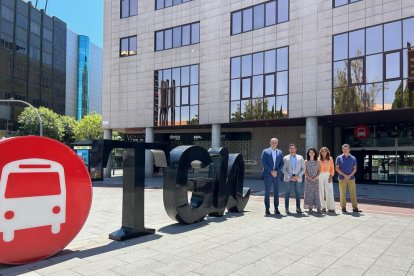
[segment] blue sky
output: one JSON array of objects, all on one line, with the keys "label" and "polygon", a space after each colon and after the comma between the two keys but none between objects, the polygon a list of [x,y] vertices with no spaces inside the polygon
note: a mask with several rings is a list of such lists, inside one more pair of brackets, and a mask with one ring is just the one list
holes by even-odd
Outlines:
[{"label": "blue sky", "polygon": [[[92,42],[102,48],[103,40],[103,0],[48,0],[48,3],[46,13],[50,16],[55,16],[66,22],[68,28],[76,33],[89,36]],[[46,0],[38,0],[38,8],[44,8],[45,6]],[[37,0],[32,0],[34,6]]]}]

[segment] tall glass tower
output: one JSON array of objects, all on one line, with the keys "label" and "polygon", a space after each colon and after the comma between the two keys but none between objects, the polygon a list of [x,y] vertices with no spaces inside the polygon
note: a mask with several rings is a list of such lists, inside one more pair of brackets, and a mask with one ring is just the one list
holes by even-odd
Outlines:
[{"label": "tall glass tower", "polygon": [[78,69],[77,92],[77,108],[76,119],[79,120],[85,115],[89,113],[89,79],[90,57],[90,42],[89,37],[82,35],[78,35]]}]

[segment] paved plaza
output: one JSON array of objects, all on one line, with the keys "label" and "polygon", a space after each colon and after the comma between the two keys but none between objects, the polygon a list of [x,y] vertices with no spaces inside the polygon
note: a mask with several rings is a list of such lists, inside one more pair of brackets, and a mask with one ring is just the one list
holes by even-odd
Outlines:
[{"label": "paved plaza", "polygon": [[[314,215],[310,214],[296,215],[264,216],[263,196],[252,196],[243,214],[227,214],[220,218],[207,218],[201,223],[190,225],[180,225],[169,218],[164,210],[162,198],[162,189],[147,189],[145,195],[146,227],[157,229],[155,234],[121,242],[116,242],[108,239],[108,234],[118,229],[121,224],[122,189],[118,187],[95,187],[92,209],[88,220],[79,235],[59,254],[46,260],[27,265],[17,266],[0,266],[0,275],[198,275],[392,275],[414,275],[414,213],[413,209],[360,204],[363,214]],[[292,212],[294,204],[292,200],[291,204]]]}]

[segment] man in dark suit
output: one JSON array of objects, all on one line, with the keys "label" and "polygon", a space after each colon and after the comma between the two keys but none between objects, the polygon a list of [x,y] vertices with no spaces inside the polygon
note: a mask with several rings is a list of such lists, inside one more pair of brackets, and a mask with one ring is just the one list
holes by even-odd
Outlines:
[{"label": "man in dark suit", "polygon": [[270,140],[270,147],[263,150],[261,158],[262,163],[263,167],[263,173],[265,189],[265,196],[264,201],[266,210],[265,215],[270,214],[270,191],[273,183],[274,195],[274,208],[275,214],[280,214],[278,209],[279,205],[279,181],[282,169],[284,164],[283,159],[283,155],[282,151],[277,149],[278,141],[277,137]]}]

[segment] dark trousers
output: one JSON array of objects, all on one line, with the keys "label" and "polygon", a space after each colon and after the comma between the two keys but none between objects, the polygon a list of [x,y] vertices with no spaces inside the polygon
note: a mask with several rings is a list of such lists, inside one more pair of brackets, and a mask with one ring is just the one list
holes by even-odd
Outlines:
[{"label": "dark trousers", "polygon": [[295,190],[296,204],[296,208],[300,208],[300,200],[301,196],[300,187],[301,183],[294,181],[288,181],[290,182],[285,182],[285,208],[288,209],[289,207],[289,201],[290,195],[292,188]]},{"label": "dark trousers", "polygon": [[270,208],[270,191],[273,184],[274,196],[274,207],[275,209],[278,208],[279,204],[279,177],[275,177],[269,176],[271,177],[264,177],[265,193],[264,204],[265,202],[265,208],[268,209]]}]

